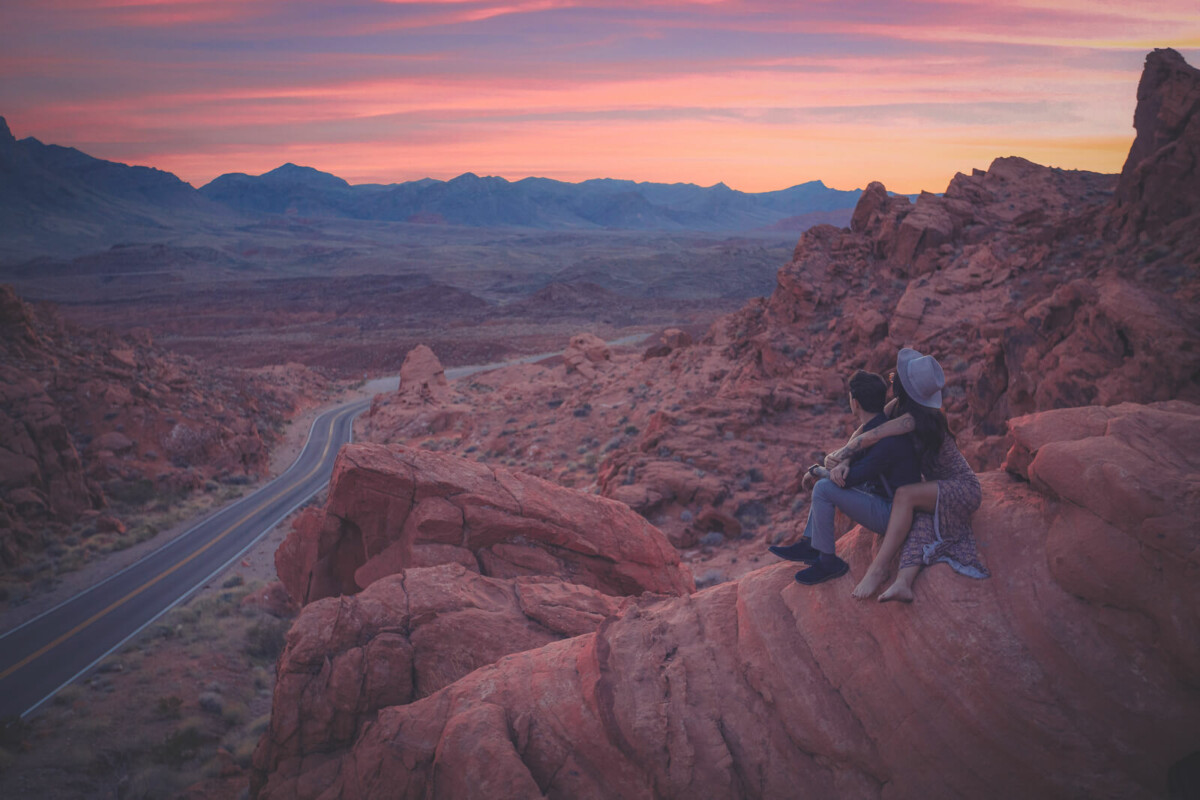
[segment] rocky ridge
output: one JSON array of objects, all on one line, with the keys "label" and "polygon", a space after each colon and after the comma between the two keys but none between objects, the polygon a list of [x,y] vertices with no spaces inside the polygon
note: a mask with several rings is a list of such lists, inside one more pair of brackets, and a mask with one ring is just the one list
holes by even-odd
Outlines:
[{"label": "rocky ridge", "polygon": [[[779,564],[688,597],[624,602],[592,632],[537,647],[548,632],[503,636],[509,653],[425,697],[397,679],[419,655],[415,619],[433,604],[446,627],[487,608],[476,624],[528,628],[532,611],[522,609],[517,586],[498,587],[481,603],[478,577],[463,569],[413,570],[379,581],[357,598],[328,599],[307,607],[290,634],[274,705],[283,720],[259,745],[259,797],[587,797],[790,796],[801,784],[820,797],[1161,796],[1168,769],[1200,741],[1200,652],[1196,647],[1200,537],[1191,522],[1200,511],[1200,405],[1176,402],[1053,410],[1013,420],[1007,470],[983,474],[984,502],[973,523],[995,578],[972,582],[936,566],[921,578],[919,607],[856,603],[847,592],[805,589],[792,582],[793,565]],[[878,538],[857,528],[839,546],[858,575],[870,560]],[[437,649],[466,647],[478,637],[445,633]],[[481,637],[479,654],[500,656],[491,637]],[[445,658],[466,668],[480,661]]]}]

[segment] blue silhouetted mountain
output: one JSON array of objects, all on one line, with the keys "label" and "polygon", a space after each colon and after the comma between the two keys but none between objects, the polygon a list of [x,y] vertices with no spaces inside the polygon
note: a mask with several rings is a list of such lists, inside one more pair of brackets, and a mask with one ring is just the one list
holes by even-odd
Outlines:
[{"label": "blue silhouetted mountain", "polygon": [[308,167],[287,163],[260,176],[232,173],[222,175],[201,189],[201,193],[208,198],[238,211],[254,213],[344,217],[352,216],[353,194],[350,184],[336,176]]},{"label": "blue silhouetted mountain", "polygon": [[720,184],[708,187],[601,179],[572,183],[535,177],[516,181],[467,173],[448,181],[429,179],[386,185],[352,185],[338,176],[290,163],[258,176],[225,174],[198,190],[166,171],[98,159],[73,148],[44,144],[33,137],[17,140],[0,117],[0,259],[68,255],[131,242],[158,242],[278,216],[484,227],[507,226],[553,230],[601,230],[733,232],[760,230],[797,232],[816,220],[846,226],[861,191],[837,191],[815,181],[775,192],[744,193]]},{"label": "blue silhouetted mountain", "polygon": [[839,191],[815,181],[774,192],[748,193],[734,190],[721,183],[706,188],[690,184],[663,184],[607,179],[570,183],[544,178],[528,178],[513,182],[502,178],[466,173],[448,181],[429,179],[396,184],[352,186],[336,176],[288,163],[261,176],[223,175],[199,190],[205,196],[240,212],[473,226],[514,226],[549,229],[611,228],[641,230],[742,231],[776,226],[786,220],[820,212],[840,221],[837,212],[844,212],[845,225],[861,191]]},{"label": "blue silhouetted mountain", "polygon": [[170,173],[148,167],[127,165],[99,159],[72,148],[44,144],[33,138],[15,140],[5,120],[0,117],[0,231],[4,244],[0,252],[21,252],[31,247],[45,253],[72,251],[74,241],[114,239],[129,235],[142,236],[181,224],[193,227],[206,220],[227,222],[235,216],[228,209],[205,198],[190,185]]}]

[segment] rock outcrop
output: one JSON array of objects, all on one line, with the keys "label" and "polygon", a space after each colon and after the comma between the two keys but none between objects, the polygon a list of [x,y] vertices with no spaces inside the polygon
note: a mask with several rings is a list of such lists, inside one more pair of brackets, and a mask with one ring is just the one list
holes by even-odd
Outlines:
[{"label": "rock outcrop", "polygon": [[412,567],[459,563],[486,576],[505,578],[533,575],[555,576],[614,595],[654,592],[677,594],[693,590],[692,580],[664,535],[623,504],[554,485],[538,478],[415,448],[361,444],[344,446],[335,464],[328,500],[323,509],[307,509],[276,553],[277,572],[292,597],[303,605],[328,596],[356,593],[381,578]]},{"label": "rock outcrop", "polygon": [[1137,135],[1124,166],[1114,199],[1114,221],[1127,240],[1157,235],[1165,228],[1200,212],[1200,71],[1189,65],[1177,51],[1169,49],[1155,50],[1148,56],[1138,90],[1138,104],[1134,119]]},{"label": "rock outcrop", "polygon": [[449,397],[451,392],[441,363],[431,349],[424,345],[419,345],[407,354],[401,367],[398,394],[410,403],[424,404],[445,402]]},{"label": "rock outcrop", "polygon": [[[49,546],[76,525],[89,533],[106,528],[95,522],[97,511],[115,504],[120,514],[135,513],[155,493],[175,494],[203,487],[208,480],[257,478],[268,468],[268,448],[282,422],[304,395],[298,376],[203,368],[198,362],[159,350],[145,331],[121,337],[102,331],[87,331],[65,323],[51,308],[27,306],[10,287],[0,287],[0,567],[13,567],[29,552]],[[110,517],[106,529],[123,533],[124,525]],[[304,389],[320,388],[311,379]]]},{"label": "rock outcrop", "polygon": [[591,333],[580,333],[572,336],[563,356],[565,367],[568,374],[577,373],[587,379],[596,378],[599,366],[612,360],[612,350],[603,340]]},{"label": "rock outcrop", "polygon": [[455,563],[437,567],[412,569],[378,580],[358,595],[323,599],[307,606],[288,634],[288,645],[279,661],[275,691],[279,708],[255,758],[257,775],[271,778],[271,792],[308,797],[320,791],[311,776],[322,771],[320,764],[336,762],[336,752],[349,746],[358,732],[383,708],[412,702],[512,653],[535,649],[551,642],[594,631],[602,621],[633,601],[543,576],[501,580],[478,575]]},{"label": "rock outcrop", "polygon": [[[925,570],[914,606],[853,601],[848,580],[811,588],[795,585],[792,565],[773,566],[689,597],[640,602],[617,612],[593,632],[504,658],[412,703],[384,708],[358,730],[351,745],[267,782],[259,797],[781,797],[798,792],[843,797],[1164,796],[1168,767],[1200,745],[1198,630],[1200,547],[1200,406],[1177,402],[1055,411],[1015,420],[1010,467],[1029,483],[998,470],[982,476],[985,500],[973,523],[994,578],[971,582],[940,566]],[[319,721],[356,704],[362,675],[408,676],[366,645],[344,685],[354,687],[344,706],[328,700],[310,716]],[[857,577],[871,557],[878,538],[858,528],[839,544]],[[325,624],[293,631],[289,652],[336,652]],[[301,681],[321,685],[341,661],[317,659]],[[288,710],[300,697],[282,692],[275,708]]]}]

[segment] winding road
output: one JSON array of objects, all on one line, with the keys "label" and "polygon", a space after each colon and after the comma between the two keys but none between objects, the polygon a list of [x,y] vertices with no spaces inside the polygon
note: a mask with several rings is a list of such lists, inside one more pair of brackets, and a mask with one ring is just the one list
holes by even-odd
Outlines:
[{"label": "winding road", "polygon": [[351,441],[353,419],[370,405],[370,399],[362,399],[327,410],[315,419],[303,450],[292,465],[278,477],[251,494],[221,509],[168,543],[110,577],[0,636],[0,720],[29,714],[232,564],[289,514],[328,485],[335,457],[342,444]]},{"label": "winding road", "polygon": [[[316,417],[302,452],[285,472],[250,495],[224,507],[163,546],[97,584],[0,636],[0,719],[27,716],[106,657],[226,569],[299,506],[328,485],[340,446],[352,440],[352,420],[371,405],[369,398],[337,406]],[[446,369],[447,378],[454,379],[511,364],[533,362],[558,354],[562,352],[532,355],[500,363]],[[368,391],[384,391],[397,385],[398,377],[376,379],[365,386]],[[635,344],[647,337],[641,334],[610,341],[610,345]]]}]

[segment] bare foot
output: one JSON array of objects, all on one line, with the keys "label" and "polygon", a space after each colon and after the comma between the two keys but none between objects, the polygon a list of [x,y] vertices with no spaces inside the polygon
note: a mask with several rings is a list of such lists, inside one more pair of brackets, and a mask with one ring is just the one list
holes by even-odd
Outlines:
[{"label": "bare foot", "polygon": [[879,596],[878,601],[883,602],[894,600],[907,603],[911,603],[914,598],[913,592],[909,586],[900,584],[898,581],[891,586]]},{"label": "bare foot", "polygon": [[852,596],[856,599],[864,599],[872,595],[879,588],[886,578],[886,573],[876,571],[869,569],[864,577],[856,587],[852,591]]}]

